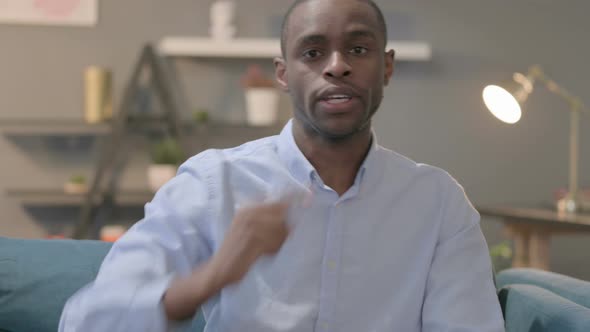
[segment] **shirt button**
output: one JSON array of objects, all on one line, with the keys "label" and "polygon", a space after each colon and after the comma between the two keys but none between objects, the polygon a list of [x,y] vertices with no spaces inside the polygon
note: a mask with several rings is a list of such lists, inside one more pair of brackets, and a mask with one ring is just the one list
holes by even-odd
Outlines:
[{"label": "shirt button", "polygon": [[331,260],[332,261],[328,261],[328,264],[327,262],[329,268],[333,270],[334,269],[335,269],[337,265],[335,261]]}]

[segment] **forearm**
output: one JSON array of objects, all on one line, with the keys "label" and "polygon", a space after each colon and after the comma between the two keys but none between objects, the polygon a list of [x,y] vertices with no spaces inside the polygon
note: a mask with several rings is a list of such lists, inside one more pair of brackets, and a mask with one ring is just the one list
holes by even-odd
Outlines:
[{"label": "forearm", "polygon": [[112,332],[135,331],[159,331],[163,332],[167,330],[169,322],[165,314],[160,300],[171,282],[170,278],[164,276],[141,284],[135,281],[111,279],[92,283],[84,287],[74,294],[67,302],[62,312],[59,328],[59,332],[68,332],[81,331],[90,332],[107,331]]},{"label": "forearm", "polygon": [[174,321],[184,320],[193,316],[198,308],[210,298],[219,292],[224,286],[217,274],[214,266],[210,260],[194,270],[190,276],[176,279],[172,283],[164,295],[162,300],[167,318]]}]

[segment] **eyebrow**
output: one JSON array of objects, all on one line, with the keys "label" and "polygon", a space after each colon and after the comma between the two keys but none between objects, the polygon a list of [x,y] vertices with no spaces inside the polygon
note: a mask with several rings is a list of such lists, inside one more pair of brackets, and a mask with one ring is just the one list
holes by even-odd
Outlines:
[{"label": "eyebrow", "polygon": [[327,37],[323,35],[317,34],[313,34],[315,35],[307,35],[300,38],[296,43],[296,47],[300,47],[304,45],[313,44],[318,44],[327,42]]},{"label": "eyebrow", "polygon": [[[301,37],[296,41],[295,46],[296,49],[300,48],[306,45],[315,44],[323,44],[328,42],[328,38],[324,35],[320,34],[312,34],[306,35]],[[346,32],[347,37],[352,39],[357,38],[367,38],[372,39],[376,41],[377,37],[374,32],[369,30],[363,29],[357,29]]]},{"label": "eyebrow", "polygon": [[352,38],[370,38],[376,40],[377,40],[375,33],[369,30],[353,30],[348,32],[347,31],[347,35]]},{"label": "eyebrow", "polygon": [[[313,34],[311,35],[307,35],[300,38],[296,43],[297,48],[303,45],[312,44],[318,44],[327,42],[327,37],[323,35],[319,34]],[[345,33],[350,38],[368,38],[372,39],[377,40],[377,37],[374,32],[369,30],[359,29],[357,30],[353,30]]]}]

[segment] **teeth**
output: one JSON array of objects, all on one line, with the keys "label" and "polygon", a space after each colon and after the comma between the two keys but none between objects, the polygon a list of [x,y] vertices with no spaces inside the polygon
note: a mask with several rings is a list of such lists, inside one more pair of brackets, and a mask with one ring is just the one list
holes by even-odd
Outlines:
[{"label": "teeth", "polygon": [[328,96],[327,99],[350,99],[350,97],[346,95],[331,95],[333,96]]},{"label": "teeth", "polygon": [[347,97],[345,98],[340,98],[328,99],[327,102],[331,104],[339,104],[347,102],[351,99]]}]

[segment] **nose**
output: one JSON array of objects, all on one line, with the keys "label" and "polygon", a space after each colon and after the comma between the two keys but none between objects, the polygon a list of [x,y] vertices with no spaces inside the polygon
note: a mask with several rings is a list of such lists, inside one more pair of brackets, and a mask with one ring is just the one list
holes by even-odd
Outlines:
[{"label": "nose", "polygon": [[349,76],[351,73],[351,67],[346,61],[345,57],[339,52],[333,52],[324,70],[324,76],[332,78],[339,78]]}]

